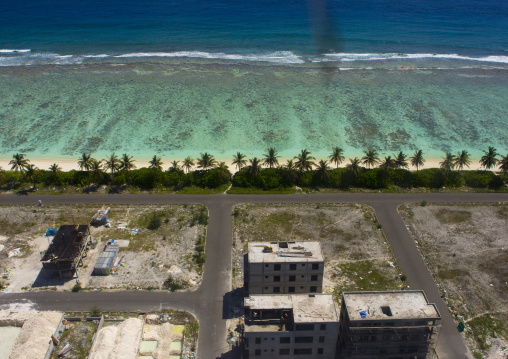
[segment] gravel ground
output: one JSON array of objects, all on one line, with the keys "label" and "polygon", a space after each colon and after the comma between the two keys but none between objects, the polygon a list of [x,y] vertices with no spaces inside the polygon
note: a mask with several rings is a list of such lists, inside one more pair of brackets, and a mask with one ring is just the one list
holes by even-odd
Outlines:
[{"label": "gravel ground", "polygon": [[342,290],[381,290],[396,289],[403,285],[399,278],[400,274],[394,258],[374,215],[373,210],[368,206],[356,204],[328,204],[312,205],[308,204],[288,205],[250,205],[239,205],[233,210],[234,222],[234,244],[233,253],[235,272],[233,287],[238,288],[243,285],[243,256],[246,251],[248,242],[263,241],[321,241],[325,262],[324,291],[339,295]]},{"label": "gravel ground", "polygon": [[508,279],[508,203],[488,205],[479,204],[461,205],[427,205],[423,203],[402,205],[399,210],[411,234],[416,241],[425,260],[439,287],[446,292],[446,300],[452,313],[458,321],[464,321],[466,325],[466,337],[468,344],[477,357],[481,357],[480,351],[488,358],[507,358],[508,337]]},{"label": "gravel ground", "polygon": [[[194,263],[192,257],[197,239],[206,235],[206,225],[200,224],[195,219],[196,214],[205,209],[202,205],[180,205],[152,206],[120,205],[112,207],[110,213],[112,228],[99,227],[91,229],[93,241],[98,241],[97,247],[89,251],[83,266],[72,280],[61,281],[55,278],[45,279],[41,269],[40,258],[52,239],[44,236],[48,228],[58,228],[63,224],[88,224],[98,207],[94,206],[45,206],[0,206],[0,270],[7,275],[2,281],[6,286],[6,291],[34,290],[51,288],[59,290],[69,290],[75,285],[78,278],[82,287],[97,288],[150,288],[157,289],[164,288],[166,280],[171,276],[181,281],[184,287],[191,287],[201,282],[200,270]],[[114,269],[114,275],[106,276],[90,276],[96,261],[105,243],[111,239],[128,241],[119,254],[123,264]],[[153,214],[161,219],[161,226],[155,230],[148,230],[147,226]],[[9,258],[9,252],[19,249],[19,254]],[[136,234],[131,234],[129,229],[142,229]]]}]

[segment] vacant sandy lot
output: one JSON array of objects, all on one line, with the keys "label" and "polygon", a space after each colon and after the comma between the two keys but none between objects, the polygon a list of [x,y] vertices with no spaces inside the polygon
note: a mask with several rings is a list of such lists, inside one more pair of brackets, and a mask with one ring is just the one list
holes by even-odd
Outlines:
[{"label": "vacant sandy lot", "polygon": [[[402,205],[399,210],[411,233],[418,242],[422,253],[439,286],[446,291],[446,299],[452,312],[458,320],[463,320],[468,326],[466,332],[471,350],[480,349],[490,358],[504,358],[502,348],[508,347],[508,341],[502,341],[508,334],[508,276],[508,203],[488,205],[428,205],[414,204]],[[490,345],[491,349],[487,352]]]},{"label": "vacant sandy lot", "polygon": [[263,241],[320,241],[325,258],[325,269],[324,290],[336,294],[338,299],[341,291],[360,290],[381,290],[398,289],[404,284],[399,278],[400,272],[381,230],[377,228],[377,221],[371,208],[367,206],[356,204],[328,204],[312,205],[308,204],[288,205],[249,205],[238,206],[233,210],[234,222],[234,245],[233,252],[235,273],[233,287],[237,288],[243,286],[243,258],[248,242]]},{"label": "vacant sandy lot", "polygon": [[[187,286],[197,285],[201,279],[200,270],[192,258],[198,238],[204,239],[206,234],[206,226],[195,221],[197,214],[207,209],[200,205],[141,206],[126,205],[112,207],[110,213],[111,228],[99,227],[91,227],[92,240],[98,242],[96,248],[89,251],[77,276],[71,280],[61,280],[53,277],[46,279],[41,270],[40,259],[52,239],[44,236],[48,228],[58,228],[63,224],[88,224],[98,207],[94,206],[0,206],[0,269],[5,276],[2,280],[8,291],[33,290],[41,288],[54,287],[58,290],[68,290],[73,287],[78,278],[82,287],[99,288],[162,288],[169,276],[180,280]],[[116,267],[112,276],[92,276],[93,267],[106,242],[112,239],[119,240],[124,244],[119,253],[122,264]],[[152,216],[160,218],[160,228],[148,231],[147,226]],[[135,234],[131,234],[130,229],[142,229]],[[20,251],[16,255],[9,258],[13,251]]]}]

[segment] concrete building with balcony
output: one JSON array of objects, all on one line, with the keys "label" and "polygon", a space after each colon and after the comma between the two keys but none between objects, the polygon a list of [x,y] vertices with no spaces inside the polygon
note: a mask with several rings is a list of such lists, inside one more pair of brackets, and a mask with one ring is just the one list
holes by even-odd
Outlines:
[{"label": "concrete building with balcony", "polygon": [[340,315],[339,348],[340,358],[363,359],[379,358],[402,359],[420,359],[427,358],[428,353],[433,349],[437,341],[441,320],[441,316],[435,304],[429,303],[423,291],[389,291],[387,292],[352,292],[343,294]]},{"label": "concrete building with balcony", "polygon": [[323,280],[324,260],[319,242],[254,242],[248,244],[248,252],[245,267],[244,287],[247,293],[252,294],[287,294],[310,293],[321,293]]},{"label": "concrete building with balcony", "polygon": [[335,359],[339,325],[338,313],[332,295],[326,294],[305,294],[283,295],[252,295],[245,299],[245,323],[244,336],[245,358],[261,358],[266,359],[285,358],[314,359]]}]

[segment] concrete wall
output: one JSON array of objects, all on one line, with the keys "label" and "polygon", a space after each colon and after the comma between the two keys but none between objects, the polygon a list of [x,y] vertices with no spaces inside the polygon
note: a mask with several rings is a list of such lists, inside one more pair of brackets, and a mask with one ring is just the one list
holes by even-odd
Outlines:
[{"label": "concrete wall", "polygon": [[321,293],[322,289],[324,262],[276,263],[249,263],[246,280],[249,294],[278,294],[301,293]]},{"label": "concrete wall", "polygon": [[[249,359],[253,358],[274,359],[279,358],[322,359],[334,359],[339,327],[338,322],[326,323],[314,323],[314,331],[263,331],[255,332],[255,325],[250,327],[249,331],[245,331],[245,337],[248,341],[248,347],[246,350]],[[312,343],[297,343],[298,339],[303,337],[307,338],[312,337]],[[310,354],[296,354],[295,351],[299,349],[310,349]],[[289,343],[281,343],[281,337],[289,338]],[[285,354],[280,351],[289,350],[289,354]],[[321,328],[321,324],[325,324],[325,328]]]}]

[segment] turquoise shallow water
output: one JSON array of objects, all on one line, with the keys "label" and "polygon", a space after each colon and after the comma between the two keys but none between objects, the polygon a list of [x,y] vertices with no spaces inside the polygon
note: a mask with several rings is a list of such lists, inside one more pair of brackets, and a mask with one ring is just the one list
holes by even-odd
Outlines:
[{"label": "turquoise shallow water", "polygon": [[441,157],[444,151],[456,152],[466,148],[477,158],[487,146],[494,146],[503,154],[508,151],[508,122],[506,118],[508,107],[508,69],[435,69],[417,70],[360,69],[341,71],[309,66],[275,66],[187,62],[183,63],[114,66],[94,65],[23,67],[5,67],[0,69],[0,159],[7,159],[17,152],[23,152],[33,161],[38,158],[75,159],[83,152],[92,152],[98,159],[113,152],[133,154],[137,159],[147,159],[156,154],[167,160],[182,159],[189,155],[195,157],[205,150],[220,159],[229,160],[236,151],[245,152],[249,157],[260,156],[269,147],[275,147],[283,157],[292,157],[305,147],[318,158],[326,157],[334,146],[343,147],[347,158],[359,155],[367,148],[376,148],[383,156],[402,150],[408,153],[420,148],[430,157]]}]

